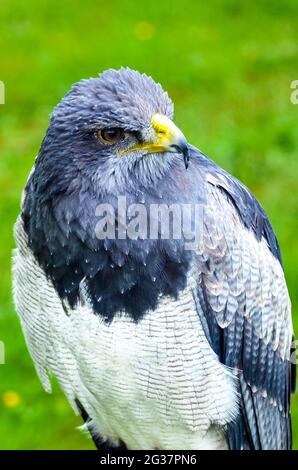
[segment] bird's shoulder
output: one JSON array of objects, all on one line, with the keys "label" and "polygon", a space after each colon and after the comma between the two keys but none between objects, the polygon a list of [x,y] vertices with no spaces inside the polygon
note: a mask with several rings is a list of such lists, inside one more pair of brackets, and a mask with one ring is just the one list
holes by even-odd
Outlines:
[{"label": "bird's shoulder", "polygon": [[[191,147],[191,152],[196,163],[200,168],[207,186],[207,197],[208,193],[213,201],[215,195],[219,195],[218,200],[224,202],[226,198],[233,206],[237,212],[243,225],[247,228],[252,231],[257,240],[265,239],[272,254],[282,263],[280,248],[275,234],[269,219],[263,207],[249,189],[240,181],[219,166],[203,153],[194,147]],[[220,209],[220,202],[217,207]]]}]

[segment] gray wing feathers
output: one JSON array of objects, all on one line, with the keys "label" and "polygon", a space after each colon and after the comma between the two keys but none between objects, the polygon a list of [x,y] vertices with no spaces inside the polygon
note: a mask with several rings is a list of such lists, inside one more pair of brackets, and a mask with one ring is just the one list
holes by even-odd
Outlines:
[{"label": "gray wing feathers", "polygon": [[[210,343],[222,362],[232,368],[239,378],[239,389],[241,396],[241,404],[240,417],[242,424],[240,428],[245,430],[246,437],[232,436],[233,445],[244,448],[269,449],[286,449],[291,445],[289,407],[290,385],[290,358],[293,333],[290,302],[281,264],[269,249],[265,238],[258,241],[253,232],[245,227],[226,193],[209,184],[209,197],[204,216],[204,234],[198,258],[199,277],[197,292],[199,316],[204,316],[205,331]],[[237,422],[229,427],[228,436],[236,432]]]}]

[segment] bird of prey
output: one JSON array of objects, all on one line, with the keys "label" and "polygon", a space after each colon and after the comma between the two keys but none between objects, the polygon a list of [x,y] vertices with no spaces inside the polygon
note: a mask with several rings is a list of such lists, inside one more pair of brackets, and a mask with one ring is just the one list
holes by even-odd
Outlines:
[{"label": "bird of prey", "polygon": [[[166,92],[148,76],[127,68],[107,70],[98,77],[77,82],[54,110],[33,169],[24,190],[21,212],[15,226],[16,248],[13,261],[14,299],[28,347],[45,390],[51,392],[50,377],[55,376],[75,412],[81,415],[98,449],[291,449],[290,397],[294,387],[293,333],[290,304],[278,242],[264,210],[247,188],[188,142],[173,120],[173,104]],[[199,238],[192,249],[186,247],[189,237],[187,231],[178,236],[161,234],[162,211],[157,211],[157,236],[151,236],[141,225],[151,221],[150,216],[139,218],[140,206],[147,210],[161,206],[171,207],[199,207]],[[124,198],[129,208],[128,221],[135,222],[135,236],[123,236],[124,219],[119,215],[119,198]],[[175,219],[172,211],[167,219]]]}]

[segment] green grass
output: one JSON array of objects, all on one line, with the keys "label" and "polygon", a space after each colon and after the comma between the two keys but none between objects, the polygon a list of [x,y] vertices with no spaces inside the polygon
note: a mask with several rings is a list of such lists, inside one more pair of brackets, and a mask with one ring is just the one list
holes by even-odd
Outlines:
[{"label": "green grass", "polygon": [[[1,124],[0,131],[0,264],[1,268],[0,291],[0,338],[6,345],[6,364],[0,366],[0,448],[5,449],[58,449],[93,448],[92,443],[74,428],[80,424],[57,386],[52,396],[45,394],[41,388],[25,346],[11,298],[10,264],[13,245],[12,227],[19,210],[20,195],[48,122],[48,114],[74,81],[92,76],[107,68],[127,65],[150,74],[168,90],[175,103],[176,121],[190,141],[250,187],[268,212],[280,242],[288,284],[292,300],[294,322],[297,327],[298,290],[296,285],[298,256],[297,230],[298,210],[297,186],[298,172],[298,107],[290,102],[290,83],[298,78],[297,65],[298,48],[297,35],[298,4],[296,0],[255,0],[241,3],[237,0],[191,1],[151,1],[146,4],[133,0],[85,1],[67,0],[1,0],[0,9],[1,54],[0,59],[0,79],[6,84],[6,104],[0,107]],[[4,405],[4,394],[12,389],[22,397],[19,406],[9,407]],[[298,448],[298,400],[293,397],[294,448]]]}]

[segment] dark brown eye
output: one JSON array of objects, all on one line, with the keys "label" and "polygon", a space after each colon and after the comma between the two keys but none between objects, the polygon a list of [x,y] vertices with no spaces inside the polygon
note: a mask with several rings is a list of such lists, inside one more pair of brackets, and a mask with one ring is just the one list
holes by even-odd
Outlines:
[{"label": "dark brown eye", "polygon": [[98,132],[98,137],[102,143],[110,145],[118,142],[124,137],[124,133],[123,129],[119,128],[105,128],[107,129],[103,129]]}]

